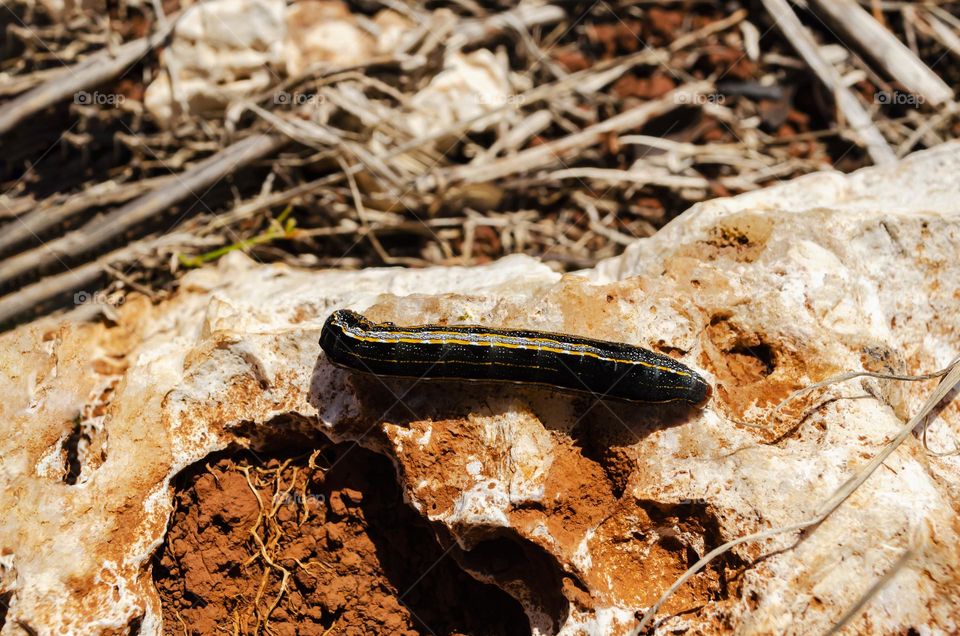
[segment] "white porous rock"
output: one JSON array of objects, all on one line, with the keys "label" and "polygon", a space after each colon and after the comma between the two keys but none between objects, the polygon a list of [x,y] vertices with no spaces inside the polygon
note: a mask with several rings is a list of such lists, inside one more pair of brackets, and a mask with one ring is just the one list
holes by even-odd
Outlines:
[{"label": "white porous rock", "polygon": [[[655,235],[591,270],[562,276],[531,258],[516,256],[475,268],[373,269],[356,272],[302,271],[282,265],[259,265],[236,253],[186,276],[174,298],[156,305],[134,297],[119,310],[116,324],[76,324],[47,318],[0,336],[0,509],[0,596],[10,602],[2,635],[27,627],[39,634],[117,632],[138,621],[143,635],[162,632],[160,600],[147,573],[151,556],[163,540],[172,506],[172,480],[180,471],[230,444],[251,445],[249,422],[267,439],[286,414],[339,440],[353,440],[391,457],[407,503],[453,540],[450,554],[473,576],[501,587],[521,602],[537,634],[625,633],[692,562],[724,541],[805,520],[886,443],[920,405],[933,384],[860,379],[808,395],[773,419],[770,410],[795,389],[849,369],[919,373],[941,368],[960,352],[960,144],[948,144],[891,166],[846,175],[819,174],[739,197],[699,204]],[[958,631],[960,458],[929,456],[918,438],[910,438],[828,519],[802,536],[791,533],[739,546],[683,586],[661,609],[656,632],[818,633],[825,631],[909,550],[912,556],[851,623],[857,633],[946,633]],[[365,376],[330,366],[317,345],[321,326],[331,311],[346,306],[397,324],[440,322],[545,329],[626,342],[663,351],[699,370],[715,388],[705,409],[602,402],[528,386],[422,382]],[[960,410],[955,399],[931,418],[928,440],[934,450],[952,450],[960,431]],[[77,425],[91,432],[91,445],[80,449],[80,476],[68,484],[64,444]],[[513,545],[509,570],[493,572],[477,550],[491,540]],[[388,415],[381,402],[403,395],[404,415]]]},{"label": "white porous rock", "polygon": [[[312,69],[344,67],[364,63],[375,55],[391,55],[413,26],[412,22],[400,13],[386,9],[378,12],[369,20],[351,13],[346,4],[337,0],[302,0],[288,6],[286,13],[287,34],[284,43],[284,54],[287,75],[297,77],[307,73]],[[362,26],[361,19],[367,20]]]},{"label": "white porous rock", "polygon": [[212,116],[221,112],[231,98],[249,96],[265,89],[277,80],[277,70],[285,59],[283,42],[286,31],[283,0],[209,0],[186,9],[183,17],[177,24],[169,47],[163,51],[160,58],[162,70],[144,92],[144,106],[161,125],[168,126],[173,124],[178,113],[185,107],[193,114]]},{"label": "white porous rock", "polygon": [[[376,54],[390,53],[412,24],[393,11],[381,10],[364,30],[345,3],[335,0],[304,0],[287,5],[283,0],[209,0],[187,9],[175,28],[171,43],[161,54],[161,72],[145,91],[144,102],[146,108],[161,125],[171,126],[182,109],[197,115],[220,116],[231,100],[251,97],[278,83],[285,77],[298,77],[309,72],[364,63]],[[276,104],[303,109],[311,105],[316,113],[322,113],[322,98],[310,93],[279,91],[273,96]]]},{"label": "white porous rock", "polygon": [[294,77],[302,75],[312,66],[325,64],[331,67],[362,63],[374,54],[376,43],[370,34],[361,29],[355,17],[343,2],[324,0],[303,0],[289,6],[286,12],[287,34],[285,44],[287,73]]},{"label": "white porous rock", "polygon": [[[413,96],[410,101],[411,112],[407,115],[407,126],[417,136],[426,136],[442,132],[458,122],[479,118],[470,128],[474,131],[483,131],[498,120],[498,116],[481,117],[486,113],[500,109],[514,98],[510,82],[508,64],[504,58],[486,49],[478,49],[469,53],[450,51],[444,62],[444,68],[428,85]],[[510,114],[500,113],[499,119]]]}]

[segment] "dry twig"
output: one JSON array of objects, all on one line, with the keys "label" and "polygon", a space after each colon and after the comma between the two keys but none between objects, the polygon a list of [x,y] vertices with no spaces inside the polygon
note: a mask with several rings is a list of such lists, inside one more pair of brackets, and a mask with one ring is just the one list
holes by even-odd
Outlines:
[{"label": "dry twig", "polygon": [[765,8],[774,18],[778,27],[823,83],[834,95],[837,106],[848,121],[852,130],[860,139],[867,149],[874,162],[879,165],[891,163],[896,160],[896,155],[857,98],[843,82],[836,70],[822,54],[818,45],[785,0],[762,0]]},{"label": "dry twig", "polygon": [[180,201],[191,196],[196,197],[206,189],[237,169],[274,152],[287,143],[285,138],[268,134],[259,134],[244,139],[205,159],[176,177],[176,181],[168,187],[159,187],[104,216],[93,220],[80,228],[62,237],[0,263],[0,285],[6,285],[36,270],[43,270],[72,260],[93,251],[136,226],[165,211]]},{"label": "dry twig", "polygon": [[886,72],[913,93],[920,96],[932,105],[936,106],[953,99],[953,92],[948,85],[925,64],[891,32],[883,26],[854,0],[813,0],[818,12],[822,13],[832,22],[840,26],[845,34],[854,40],[878,62]]},{"label": "dry twig", "polygon": [[28,118],[48,107],[86,89],[97,86],[115,77],[166,39],[170,34],[172,26],[151,36],[138,39],[124,44],[116,49],[107,47],[72,67],[62,69],[53,74],[41,84],[3,106],[0,110],[0,135],[5,134]]},{"label": "dry twig", "polygon": [[828,497],[813,516],[807,519],[790,525],[757,532],[727,542],[709,552],[692,566],[668,588],[644,615],[634,634],[641,633],[653,619],[665,601],[688,580],[716,558],[740,544],[761,541],[777,535],[789,533],[813,527],[821,523],[829,516],[861,486],[876,470],[911,434],[915,429],[923,423],[928,414],[942,402],[960,382],[960,359],[955,359],[948,368],[927,376],[944,374],[944,378],[924,403],[920,409],[876,455]]}]

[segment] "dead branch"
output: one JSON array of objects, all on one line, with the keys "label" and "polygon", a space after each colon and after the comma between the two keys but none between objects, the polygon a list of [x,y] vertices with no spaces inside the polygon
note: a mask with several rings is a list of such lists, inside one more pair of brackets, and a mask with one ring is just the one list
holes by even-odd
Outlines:
[{"label": "dead branch", "polygon": [[190,233],[174,233],[146,240],[135,242],[92,261],[56,275],[45,278],[31,285],[24,287],[13,293],[0,297],[0,324],[6,324],[42,305],[59,297],[65,299],[76,291],[89,289],[110,267],[135,261],[164,248],[180,248],[202,245],[202,241]]},{"label": "dead branch", "polygon": [[851,91],[847,88],[836,70],[823,56],[818,45],[785,0],[762,0],[764,6],[785,36],[823,83],[834,95],[837,106],[849,123],[851,128],[866,148],[874,162],[879,165],[895,162],[896,156],[870,116]]},{"label": "dead branch", "polygon": [[41,84],[13,100],[0,109],[0,135],[4,134],[31,116],[56,103],[71,97],[79,91],[95,87],[115,77],[165,40],[171,32],[172,26],[149,36],[132,41],[115,48],[107,47],[71,67],[66,67],[54,74]]},{"label": "dead branch", "polygon": [[456,27],[454,32],[463,39],[467,45],[473,45],[489,39],[499,34],[505,30],[520,26],[526,28],[563,21],[567,14],[561,7],[550,5],[538,6],[522,5],[513,9],[484,18],[480,18],[463,22]]},{"label": "dead branch", "polygon": [[516,173],[549,167],[564,162],[564,157],[601,142],[607,134],[636,129],[652,119],[684,105],[694,104],[699,96],[707,94],[713,88],[710,82],[698,82],[673,90],[663,97],[627,111],[569,136],[522,151],[513,156],[495,160],[485,164],[477,165],[456,166],[422,178],[417,186],[423,191],[433,190],[441,184],[486,182]]},{"label": "dead branch", "polygon": [[176,181],[167,187],[159,187],[104,216],[93,220],[82,227],[44,245],[15,256],[0,264],[0,286],[6,285],[35,270],[42,271],[73,260],[84,254],[89,253],[154,216],[162,213],[180,201],[202,192],[237,169],[272,153],[287,143],[286,137],[267,134],[258,134],[244,139],[205,159],[177,176]]},{"label": "dead branch", "polygon": [[936,106],[953,99],[953,90],[891,32],[883,26],[854,0],[813,0],[816,10],[842,29],[845,35],[851,38],[877,62],[892,77],[914,94],[922,96],[930,105]]},{"label": "dead branch", "polygon": [[0,235],[0,253],[4,253],[15,246],[39,235],[78,214],[92,208],[125,202],[150,190],[166,187],[175,177],[171,175],[122,184],[118,184],[114,181],[101,182],[86,190],[70,196],[56,195],[38,204],[31,206],[32,210],[4,226]]}]

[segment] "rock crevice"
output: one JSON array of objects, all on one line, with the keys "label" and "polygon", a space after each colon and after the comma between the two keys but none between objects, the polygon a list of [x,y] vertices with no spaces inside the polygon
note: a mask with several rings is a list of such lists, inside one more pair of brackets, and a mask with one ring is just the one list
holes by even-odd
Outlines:
[{"label": "rock crevice", "polygon": [[[187,276],[178,295],[158,305],[134,297],[119,310],[116,324],[71,324],[45,319],[0,336],[2,408],[0,450],[0,608],[3,635],[24,624],[40,633],[175,630],[175,605],[191,613],[231,597],[222,620],[291,622],[306,617],[324,628],[353,621],[370,629],[471,629],[476,614],[447,597],[448,615],[415,616],[427,606],[403,596],[408,564],[443,569],[433,588],[476,585],[476,607],[496,607],[523,631],[623,633],[692,562],[723,541],[805,519],[880,448],[922,402],[932,384],[859,379],[802,397],[771,419],[772,407],[796,389],[848,369],[920,373],[943,367],[959,352],[960,145],[948,144],[888,168],[812,176],[747,195],[699,204],[651,238],[591,270],[562,277],[529,257],[511,257],[484,267],[320,272],[255,264],[237,253]],[[828,629],[909,548],[915,554],[853,623],[861,632],[956,631],[960,470],[957,458],[930,456],[916,438],[907,442],[829,518],[810,532],[742,545],[687,583],[663,608],[657,631],[780,633]],[[437,383],[359,375],[328,364],[318,346],[319,331],[329,312],[344,306],[396,324],[469,323],[558,331],[645,346],[678,358],[708,377],[715,390],[705,409],[615,403],[512,384]],[[960,432],[960,407],[954,398],[931,419],[928,440],[934,449],[953,449]],[[245,588],[227,565],[243,549],[263,588]],[[253,527],[268,541],[275,530],[285,535],[263,553],[253,534],[231,544],[230,536]],[[418,526],[418,541],[392,543],[381,522],[410,534]],[[328,568],[300,557],[327,555],[336,546],[348,546]],[[265,516],[255,494],[289,497]],[[382,488],[396,499],[367,509]],[[380,461],[376,483],[360,464]],[[224,502],[224,492],[244,493],[242,501]],[[421,550],[443,566],[412,559]],[[398,607],[396,624],[382,621]]]}]

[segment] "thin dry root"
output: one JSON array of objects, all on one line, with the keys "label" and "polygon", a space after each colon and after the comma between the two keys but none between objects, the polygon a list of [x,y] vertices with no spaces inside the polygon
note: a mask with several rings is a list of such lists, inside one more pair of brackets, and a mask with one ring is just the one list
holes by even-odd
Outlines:
[{"label": "thin dry root", "polygon": [[[646,613],[633,633],[638,634],[650,624],[665,601],[688,580],[716,558],[743,543],[761,541],[774,536],[806,529],[820,524],[869,478],[878,467],[895,451],[960,382],[960,357],[953,360],[949,366],[940,371],[920,376],[896,376],[892,374],[876,374],[865,372],[859,372],[836,377],[846,379],[863,375],[880,376],[910,381],[945,376],[920,409],[900,430],[869,462],[829,496],[815,515],[808,519],[794,524],[750,534],[730,541],[712,550],[686,571],[669,587]],[[859,604],[847,613],[856,613],[863,606]],[[877,585],[881,586],[890,578],[885,576]],[[903,565],[896,566],[890,577]],[[832,379],[818,385],[841,380]],[[904,559],[910,558],[905,554]]]}]

